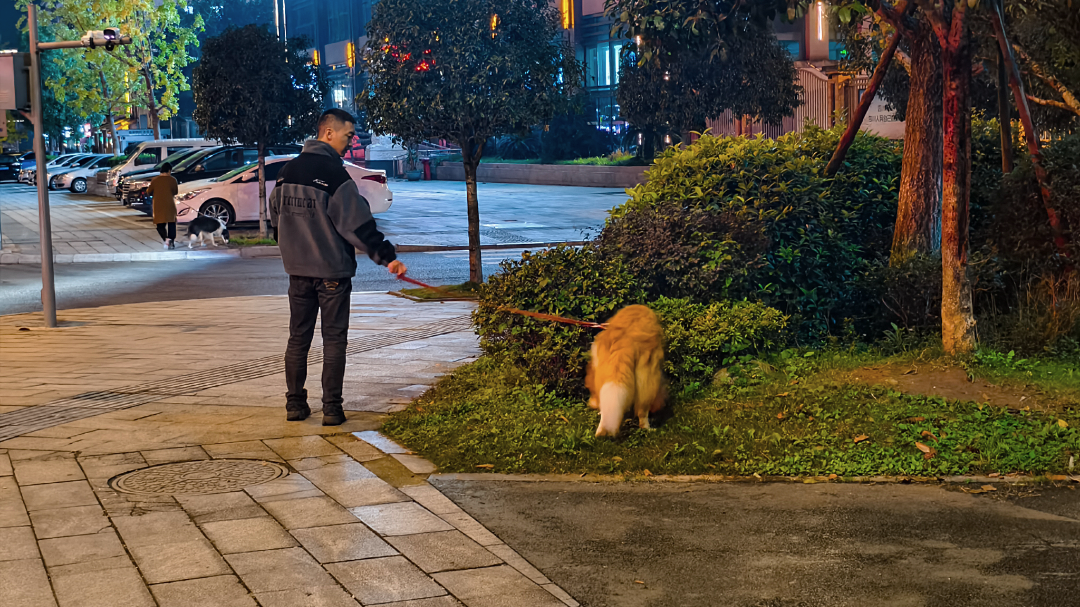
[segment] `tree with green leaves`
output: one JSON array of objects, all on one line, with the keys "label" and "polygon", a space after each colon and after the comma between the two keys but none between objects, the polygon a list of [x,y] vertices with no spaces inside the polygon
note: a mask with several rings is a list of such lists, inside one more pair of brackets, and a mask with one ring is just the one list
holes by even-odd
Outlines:
[{"label": "tree with green leaves", "polygon": [[489,138],[502,134],[522,132],[554,115],[580,84],[580,69],[568,44],[562,42],[558,11],[547,0],[431,0],[420,4],[412,0],[382,0],[375,6],[373,18],[368,25],[369,40],[363,56],[370,79],[356,101],[365,111],[369,126],[375,133],[392,135],[397,141],[414,141],[430,138],[450,139],[461,147],[467,186],[470,281],[482,282],[476,172]]},{"label": "tree with green leaves", "polygon": [[255,145],[258,149],[260,238],[267,237],[265,173],[265,150],[267,145],[290,143],[303,139],[314,132],[329,87],[306,53],[310,41],[302,37],[285,42],[264,26],[248,25],[241,28],[228,28],[220,36],[206,40],[202,50],[202,58],[193,75],[193,93],[196,106],[193,118],[207,136],[231,144]]},{"label": "tree with green leaves", "polygon": [[[55,54],[53,61],[70,60],[61,78],[44,81],[61,97],[72,97],[79,106],[76,111],[104,114],[114,111],[120,98],[127,104],[147,109],[155,137],[160,139],[160,121],[167,119],[177,111],[179,93],[190,88],[182,69],[192,61],[191,50],[199,44],[196,35],[204,24],[198,15],[189,26],[182,23],[181,14],[187,7],[187,0],[42,0],[37,3],[39,10],[39,23],[48,25],[58,38],[77,39],[87,31],[116,26],[134,42],[107,53],[78,49]],[[29,0],[17,0],[19,8],[24,10]]]}]

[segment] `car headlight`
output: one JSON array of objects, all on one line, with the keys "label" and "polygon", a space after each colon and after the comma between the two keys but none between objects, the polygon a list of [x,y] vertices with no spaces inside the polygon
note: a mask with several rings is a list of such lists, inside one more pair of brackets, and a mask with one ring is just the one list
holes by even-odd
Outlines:
[{"label": "car headlight", "polygon": [[208,190],[207,188],[193,190],[179,195],[174,199],[179,202],[190,200]]}]

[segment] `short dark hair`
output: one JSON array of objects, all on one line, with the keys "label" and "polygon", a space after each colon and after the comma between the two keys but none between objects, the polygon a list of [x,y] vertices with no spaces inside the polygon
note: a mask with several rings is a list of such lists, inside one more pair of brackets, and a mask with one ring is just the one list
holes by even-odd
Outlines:
[{"label": "short dark hair", "polygon": [[160,172],[167,173],[171,173],[172,167],[171,163],[167,162],[163,162],[160,168]]},{"label": "short dark hair", "polygon": [[324,111],[321,115],[317,124],[317,134],[330,125],[336,123],[351,123],[355,125],[356,121],[354,117],[349,113],[343,110],[336,108]]}]

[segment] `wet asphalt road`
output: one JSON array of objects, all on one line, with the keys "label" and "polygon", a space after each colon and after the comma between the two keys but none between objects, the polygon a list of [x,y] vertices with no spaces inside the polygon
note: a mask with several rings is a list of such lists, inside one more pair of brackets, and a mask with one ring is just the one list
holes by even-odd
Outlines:
[{"label": "wet asphalt road", "polygon": [[[255,259],[223,258],[171,261],[55,264],[58,310],[129,303],[258,295],[284,295],[287,291],[288,279],[278,258]],[[39,265],[0,265],[0,315],[36,311],[40,310],[41,269]],[[399,257],[409,267],[408,276],[433,285],[462,283],[468,278],[467,251],[442,253],[402,253]],[[359,256],[354,291],[389,291],[412,286],[397,281],[384,269]],[[521,250],[492,250],[483,252],[485,275],[497,271],[499,261],[507,257],[520,258]]]},{"label": "wet asphalt road", "polygon": [[1004,490],[992,494],[970,495],[953,488],[920,485],[766,484],[737,483],[703,484],[434,481],[441,490],[587,607],[1011,607],[1080,607],[1080,488],[1042,488],[1023,498]]}]

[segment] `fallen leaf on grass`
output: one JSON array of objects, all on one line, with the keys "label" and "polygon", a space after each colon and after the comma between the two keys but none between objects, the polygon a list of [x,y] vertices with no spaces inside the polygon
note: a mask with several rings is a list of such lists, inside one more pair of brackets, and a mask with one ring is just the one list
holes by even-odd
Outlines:
[{"label": "fallen leaf on grass", "polygon": [[567,417],[560,415],[560,419],[561,419],[568,424],[571,422],[567,419]]},{"label": "fallen leaf on grass", "polygon": [[869,439],[868,435],[862,434],[863,435],[855,436],[853,440],[855,444],[865,441]]},{"label": "fallen leaf on grass", "polygon": [[979,494],[986,493],[987,491],[983,489],[970,489],[965,487],[961,487],[961,491],[962,491],[969,494]]},{"label": "fallen leaf on grass", "polygon": [[639,584],[645,585],[645,582],[641,580],[634,580],[634,583]]},{"label": "fallen leaf on grass", "polygon": [[996,473],[991,473],[987,476],[991,478],[995,478],[1000,477],[1000,473],[998,473],[994,472]]},{"label": "fallen leaf on grass", "polygon": [[923,452],[923,457],[928,460],[933,458],[936,454],[936,450],[920,442],[916,442],[915,444],[918,449]]},{"label": "fallen leaf on grass", "polygon": [[612,459],[613,461],[620,462],[624,459],[618,456],[615,456]]},{"label": "fallen leaf on grass", "polygon": [[1057,421],[1057,425],[1062,428],[1068,428],[1069,424],[1063,419],[1058,419]]},{"label": "fallen leaf on grass", "polygon": [[917,373],[917,369],[913,368],[904,372],[903,375],[908,375]]},{"label": "fallen leaf on grass", "polygon": [[783,392],[776,395],[778,397],[786,397],[790,395],[791,394],[787,392]]},{"label": "fallen leaf on grass", "polygon": [[831,480],[834,480],[839,477],[838,476],[837,474],[831,474],[827,477]]},{"label": "fallen leaf on grass", "polygon": [[996,487],[992,485],[988,484],[984,485],[983,484],[980,488],[986,491],[997,491]]},{"label": "fallen leaf on grass", "polygon": [[1065,475],[1048,475],[1047,478],[1052,481],[1068,481],[1069,477]]},{"label": "fallen leaf on grass", "polygon": [[646,468],[644,471],[643,469],[643,475],[646,476],[651,476],[654,474]]},{"label": "fallen leaf on grass", "polygon": [[476,468],[491,469],[495,468],[493,464],[479,464],[481,465],[476,465]]},{"label": "fallen leaf on grass", "polygon": [[938,441],[938,438],[928,431],[923,431],[921,434],[922,437],[928,437],[936,442]]},{"label": "fallen leaf on grass", "polygon": [[777,419],[781,420],[785,418],[785,416],[783,412],[781,412],[776,415]]},{"label": "fallen leaf on grass", "polygon": [[915,423],[925,421],[925,418],[920,416],[921,417],[912,417],[907,419],[908,423],[909,422]]}]

